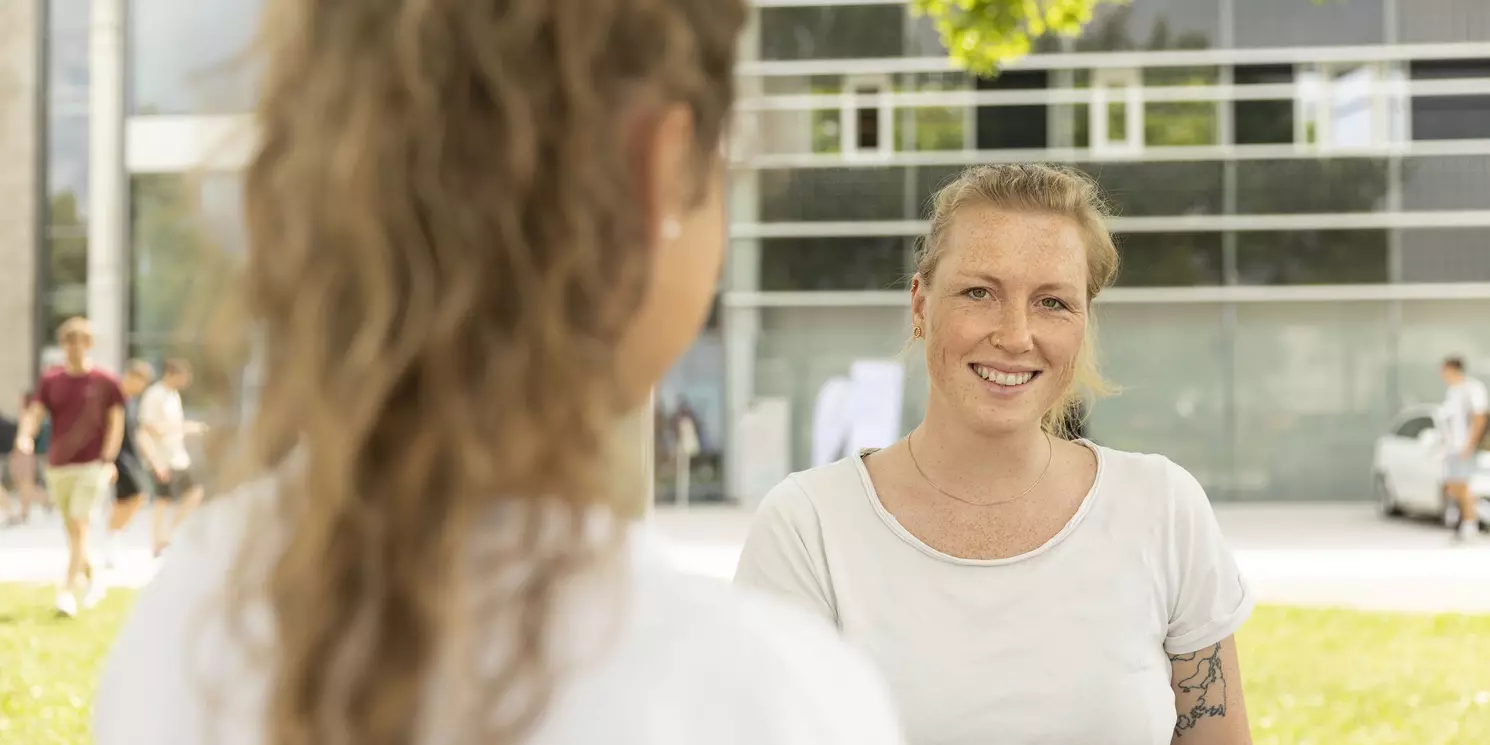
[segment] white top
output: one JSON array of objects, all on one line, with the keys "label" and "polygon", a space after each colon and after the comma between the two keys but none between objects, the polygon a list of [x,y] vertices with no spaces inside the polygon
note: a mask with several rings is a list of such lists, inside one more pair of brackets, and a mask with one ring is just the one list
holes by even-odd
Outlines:
[{"label": "white top", "polygon": [[[840,641],[828,625],[787,605],[707,579],[687,577],[666,569],[647,539],[632,532],[631,547],[608,572],[585,572],[561,588],[550,637],[561,663],[583,659],[559,687],[529,745],[898,745],[902,742],[886,688],[865,658]],[[140,597],[107,665],[94,706],[96,745],[262,745],[266,677],[261,667],[246,663],[243,646],[225,634],[225,614],[214,608],[241,539],[246,514],[238,495],[200,510],[173,548],[159,575]],[[438,713],[423,723],[421,744],[455,743]],[[263,608],[248,613],[247,624],[256,636],[265,628]],[[451,698],[435,679],[431,684],[431,708]],[[490,630],[502,625],[493,621],[475,626]],[[227,698],[205,705],[209,693]]]},{"label": "white top", "polygon": [[169,467],[176,470],[184,470],[190,467],[191,461],[186,445],[186,421],[180,392],[161,383],[157,383],[150,386],[142,395],[139,407],[139,422],[141,426],[138,436],[149,440],[155,451],[167,457]]},{"label": "white top", "polygon": [[1465,377],[1461,382],[1448,388],[1441,414],[1443,419],[1445,443],[1450,449],[1451,454],[1458,456],[1466,446],[1469,435],[1470,424],[1473,416],[1490,412],[1490,395],[1484,383],[1475,378]]},{"label": "white top", "polygon": [[1188,472],[1163,457],[1115,451],[1083,442],[1098,454],[1097,480],[1076,513],[1057,535],[1031,552],[1000,560],[968,560],[945,555],[912,536],[884,509],[859,456],[791,476],[765,498],[743,551],[735,582],[781,593],[837,624],[846,638],[868,652],[887,676],[904,721],[908,740],[916,745],[1018,745],[1038,743],[1101,743],[1105,745],[1168,745],[1176,720],[1169,655],[1204,649],[1229,637],[1251,613],[1253,601],[1223,540],[1203,489]]}]

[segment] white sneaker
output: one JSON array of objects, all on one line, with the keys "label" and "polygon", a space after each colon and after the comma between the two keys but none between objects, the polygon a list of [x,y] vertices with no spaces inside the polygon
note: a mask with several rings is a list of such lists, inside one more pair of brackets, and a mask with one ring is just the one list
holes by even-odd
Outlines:
[{"label": "white sneaker", "polygon": [[78,612],[78,606],[76,597],[72,592],[65,590],[60,590],[56,598],[56,609],[59,614],[66,617],[71,618],[76,616]]},{"label": "white sneaker", "polygon": [[1462,544],[1473,543],[1480,538],[1478,521],[1464,521],[1458,527],[1456,537],[1457,541]]},{"label": "white sneaker", "polygon": [[103,600],[107,592],[107,588],[105,583],[99,573],[95,571],[88,584],[83,597],[82,606],[85,609],[90,609],[94,607]]}]

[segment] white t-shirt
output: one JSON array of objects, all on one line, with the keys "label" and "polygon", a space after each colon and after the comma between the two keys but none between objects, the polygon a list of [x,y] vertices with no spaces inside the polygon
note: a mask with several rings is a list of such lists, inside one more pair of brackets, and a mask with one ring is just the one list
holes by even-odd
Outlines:
[{"label": "white t-shirt", "polygon": [[1445,443],[1456,457],[1466,447],[1471,423],[1473,416],[1490,412],[1490,395],[1484,383],[1474,378],[1466,377],[1459,383],[1448,389],[1442,411],[1443,424],[1445,431]]},{"label": "white t-shirt", "polygon": [[[561,664],[585,660],[558,688],[529,745],[900,745],[902,739],[887,689],[870,664],[821,621],[773,599],[670,571],[640,529],[633,531],[611,574],[584,572],[560,590],[549,637]],[[246,512],[234,497],[200,510],[153,583],[143,592],[111,655],[96,698],[94,727],[96,745],[262,745],[267,677],[261,666],[248,664],[243,646],[225,634],[225,614],[214,610],[242,538]],[[441,731],[442,717],[432,716],[422,724],[421,744],[444,745],[453,733]],[[266,628],[263,607],[249,614],[247,626],[255,636]],[[436,709],[449,692],[434,678],[428,699]],[[207,692],[227,698],[206,704]],[[475,628],[496,629],[499,623],[476,624]]]},{"label": "white t-shirt", "polygon": [[1253,601],[1222,538],[1204,491],[1190,474],[1167,459],[1092,446],[1099,458],[1096,482],[1070,522],[1050,541],[1026,554],[999,560],[966,560],[943,554],[914,537],[883,508],[859,456],[791,476],[766,496],[741,556],[735,582],[787,595],[837,624],[846,638],[868,652],[888,678],[910,741],[916,745],[1057,744],[1168,745],[1176,719],[1169,655],[1204,649],[1229,637],[1250,614]]},{"label": "white t-shirt", "polygon": [[[182,471],[190,467],[190,456],[186,446],[186,421],[180,393],[162,383],[156,383],[148,388],[141,397],[139,408],[139,420],[142,427],[137,436],[149,439],[156,450],[168,459],[169,468]],[[146,428],[157,433],[153,436]]]}]

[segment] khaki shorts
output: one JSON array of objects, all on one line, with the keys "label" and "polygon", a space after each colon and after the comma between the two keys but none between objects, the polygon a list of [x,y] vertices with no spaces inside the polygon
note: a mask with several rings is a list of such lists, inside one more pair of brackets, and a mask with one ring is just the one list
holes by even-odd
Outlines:
[{"label": "khaki shorts", "polygon": [[104,463],[91,463],[49,467],[45,473],[48,489],[55,504],[64,515],[75,520],[88,519],[93,509],[104,500],[109,481]]}]

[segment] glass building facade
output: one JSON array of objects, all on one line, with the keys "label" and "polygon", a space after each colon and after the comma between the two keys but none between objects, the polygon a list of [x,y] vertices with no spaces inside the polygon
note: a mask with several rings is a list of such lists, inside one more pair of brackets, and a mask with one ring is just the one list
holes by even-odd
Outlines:
[{"label": "glass building facade", "polygon": [[[953,69],[931,25],[895,1],[757,0],[741,51],[740,104],[730,146],[731,252],[716,311],[703,338],[658,389],[655,415],[659,498],[671,499],[680,406],[695,423],[700,449],[690,466],[690,498],[752,501],[785,473],[812,464],[825,392],[864,362],[900,365],[904,380],[889,398],[897,434],[914,426],[924,406],[927,377],[909,338],[907,279],[930,193],[968,164],[1057,160],[1095,176],[1114,206],[1123,271],[1096,311],[1104,370],[1123,392],[1092,407],[1091,435],[1112,447],[1165,453],[1193,471],[1218,500],[1365,499],[1372,442],[1402,405],[1441,397],[1436,364],[1446,353],[1464,354],[1473,372],[1490,373],[1490,65],[1490,5],[1480,0],[1139,0],[1105,7],[1078,38],[1041,38],[1034,54],[987,80]],[[254,70],[243,57],[263,0],[50,0],[48,19],[45,305],[54,320],[88,308],[102,285],[89,267],[117,270],[119,355],[191,354],[191,344],[171,332],[185,313],[202,248],[241,250],[240,170],[250,152]],[[117,239],[90,235],[89,177],[102,163],[124,172]],[[101,46],[88,9],[102,2],[119,6],[118,45]],[[93,151],[90,121],[113,116],[123,127],[118,154]],[[97,70],[120,65],[124,91],[101,112]]]},{"label": "glass building facade", "polygon": [[[1478,0],[1364,0],[1320,4],[1287,0],[1143,0],[1103,7],[1078,39],[1041,39],[1035,53],[988,80],[952,70],[931,26],[894,2],[835,3],[778,0],[758,3],[741,73],[743,94],[733,154],[731,262],[722,298],[727,446],[727,492],[746,501],[759,496],[753,472],[811,466],[833,380],[849,376],[856,362],[887,362],[904,367],[898,433],[912,428],[925,407],[926,379],[919,346],[905,352],[910,329],[907,281],[931,193],[964,166],[994,162],[1054,160],[1093,175],[1113,204],[1122,264],[1118,285],[1100,298],[1096,314],[1103,369],[1122,392],[1092,406],[1089,434],[1107,446],[1166,454],[1194,472],[1214,498],[1236,500],[1368,499],[1372,445],[1404,404],[1441,399],[1436,366],[1446,354],[1464,354],[1473,371],[1490,371],[1490,110],[1490,6]],[[786,441],[785,456],[757,446],[751,439]]]}]

